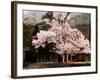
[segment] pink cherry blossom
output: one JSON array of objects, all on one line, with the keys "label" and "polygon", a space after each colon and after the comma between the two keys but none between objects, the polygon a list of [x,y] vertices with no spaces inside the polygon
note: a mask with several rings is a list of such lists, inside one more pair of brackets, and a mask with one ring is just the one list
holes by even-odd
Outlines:
[{"label": "pink cherry blossom", "polygon": [[65,16],[66,18],[67,13],[63,12],[53,12],[53,17],[57,20],[64,20]]},{"label": "pink cherry blossom", "polygon": [[91,51],[90,47],[90,43],[88,39],[86,39],[82,32],[81,33],[78,29],[74,28],[73,30],[67,20],[64,24],[63,26],[61,23],[59,23],[58,19],[63,20],[64,20],[64,17],[65,19],[67,13],[57,12],[53,12],[53,17],[55,17],[55,19],[54,19],[49,23],[52,27],[47,31],[40,30],[39,34],[38,32],[37,35],[38,39],[37,40],[35,39],[32,40],[32,45],[36,47],[34,48],[39,48],[40,46],[44,47],[47,45],[45,45],[46,43],[44,42],[51,43],[51,42],[55,43],[55,46],[53,47],[52,48],[53,51],[59,54],[62,54],[67,53],[65,54],[74,53],[72,52],[77,53],[75,52],[80,53],[90,53]]}]

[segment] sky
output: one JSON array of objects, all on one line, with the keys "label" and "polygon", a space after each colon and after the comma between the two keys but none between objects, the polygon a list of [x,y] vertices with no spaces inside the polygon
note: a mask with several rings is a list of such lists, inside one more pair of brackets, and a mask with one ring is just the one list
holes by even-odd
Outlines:
[{"label": "sky", "polygon": [[[38,23],[44,21],[40,18],[44,15],[46,15],[44,14],[48,12],[46,11],[40,11],[28,10],[24,10],[23,13],[23,20],[24,24],[29,25],[27,24],[34,25]],[[91,18],[90,20],[91,15],[87,13],[76,13],[75,12],[71,13],[68,17],[68,20],[70,20],[70,22],[72,25],[81,24],[88,24],[86,25],[90,24],[90,22]]]}]

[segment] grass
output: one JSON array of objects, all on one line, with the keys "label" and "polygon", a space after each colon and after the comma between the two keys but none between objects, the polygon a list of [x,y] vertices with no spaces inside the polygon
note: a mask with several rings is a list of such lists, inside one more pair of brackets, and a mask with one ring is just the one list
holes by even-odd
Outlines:
[{"label": "grass", "polygon": [[68,62],[66,63],[73,64],[91,64],[91,61],[87,61],[83,62]]},{"label": "grass", "polygon": [[85,66],[90,66],[91,64],[91,62],[90,61],[87,61],[83,62],[67,62],[63,63],[59,62],[42,62],[36,63],[32,63],[25,67],[23,68],[26,69],[30,69],[43,68],[51,68],[64,67],[72,67]]}]

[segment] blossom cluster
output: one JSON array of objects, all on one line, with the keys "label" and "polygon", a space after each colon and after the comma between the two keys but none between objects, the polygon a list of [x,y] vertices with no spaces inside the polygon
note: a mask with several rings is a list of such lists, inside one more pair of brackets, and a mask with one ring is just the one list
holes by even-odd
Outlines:
[{"label": "blossom cluster", "polygon": [[57,12],[53,12],[53,17],[54,17],[56,18],[51,20],[53,21],[49,22],[50,27],[51,26],[53,26],[46,31],[40,30],[41,31],[37,33],[37,39],[33,39],[32,41],[32,45],[36,47],[34,48],[39,48],[40,46],[45,48],[47,43],[55,43],[55,45],[56,46],[52,47],[52,51],[53,51],[59,54],[62,54],[67,53],[65,54],[72,53],[90,53],[90,43],[88,39],[86,39],[82,32],[81,33],[78,29],[74,28],[71,28],[70,24],[69,24],[67,20],[64,24],[63,26],[62,23],[59,22],[59,20],[64,20],[67,14],[68,13]]}]

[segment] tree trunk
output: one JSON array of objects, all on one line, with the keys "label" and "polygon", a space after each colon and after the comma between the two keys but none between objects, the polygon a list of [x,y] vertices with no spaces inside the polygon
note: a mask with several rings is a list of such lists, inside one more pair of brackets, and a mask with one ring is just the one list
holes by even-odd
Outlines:
[{"label": "tree trunk", "polygon": [[69,56],[70,55],[66,54],[67,58],[67,63],[69,60]]},{"label": "tree trunk", "polygon": [[65,55],[63,53],[62,58],[63,64],[65,61]]}]

